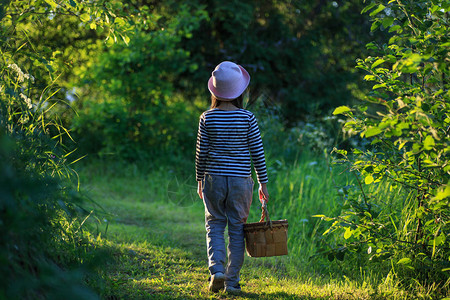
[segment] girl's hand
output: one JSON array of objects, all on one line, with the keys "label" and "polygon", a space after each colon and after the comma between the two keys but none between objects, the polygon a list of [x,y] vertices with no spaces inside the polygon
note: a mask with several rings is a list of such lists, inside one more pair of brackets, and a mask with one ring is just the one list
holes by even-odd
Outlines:
[{"label": "girl's hand", "polygon": [[197,192],[201,200],[202,199],[203,201],[202,190],[202,181],[198,181],[198,183]]},{"label": "girl's hand", "polygon": [[259,192],[259,198],[261,203],[263,203],[263,201],[268,202],[269,200],[269,196],[267,188],[266,183],[261,183],[263,184],[260,184],[258,192]]}]

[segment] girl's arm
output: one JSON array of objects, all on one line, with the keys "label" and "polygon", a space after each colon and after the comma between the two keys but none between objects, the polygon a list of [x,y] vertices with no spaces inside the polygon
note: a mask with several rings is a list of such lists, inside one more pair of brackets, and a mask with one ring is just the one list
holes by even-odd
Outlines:
[{"label": "girl's arm", "polygon": [[200,118],[197,138],[196,151],[195,168],[196,166],[196,179],[198,182],[203,180],[204,175],[206,166],[206,162],[208,154],[209,142],[209,138],[205,123],[204,114]]},{"label": "girl's arm", "polygon": [[198,183],[197,192],[201,200],[202,199],[203,201],[202,190],[202,181],[198,181]]},{"label": "girl's arm", "polygon": [[261,183],[258,190],[259,194],[259,198],[261,203],[263,203],[263,201],[268,202],[269,200],[269,196],[267,188],[266,183]]},{"label": "girl's arm", "polygon": [[256,119],[252,113],[249,123],[248,141],[250,153],[256,173],[258,181],[260,185],[268,182],[268,179],[266,167],[265,158],[262,140],[259,129]]}]

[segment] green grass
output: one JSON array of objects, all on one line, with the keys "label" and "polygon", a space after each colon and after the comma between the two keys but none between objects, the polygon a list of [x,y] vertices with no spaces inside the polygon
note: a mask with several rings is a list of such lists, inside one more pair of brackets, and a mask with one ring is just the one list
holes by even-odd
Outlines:
[{"label": "green grass", "polygon": [[[92,241],[97,247],[107,249],[111,256],[100,272],[102,280],[92,285],[98,290],[103,299],[337,299],[408,299],[410,295],[396,287],[396,283],[388,280],[381,281],[376,272],[370,273],[362,269],[356,274],[346,274],[338,262],[331,263],[324,259],[310,260],[309,256],[315,252],[317,241],[321,235],[322,225],[320,219],[312,218],[312,214],[334,211],[337,207],[333,180],[327,172],[327,164],[302,161],[294,168],[278,163],[278,170],[272,166],[273,180],[270,187],[272,219],[287,218],[289,222],[289,255],[269,258],[246,258],[241,275],[241,283],[244,293],[240,296],[230,296],[223,293],[214,294],[207,291],[208,279],[203,204],[196,194],[195,178],[188,173],[165,168],[143,172],[132,166],[94,164],[81,168],[80,178],[83,191],[102,206],[106,213],[99,216],[99,238],[92,237]],[[254,200],[249,221],[256,221],[259,217],[258,203]],[[91,227],[96,224],[91,219]]]}]

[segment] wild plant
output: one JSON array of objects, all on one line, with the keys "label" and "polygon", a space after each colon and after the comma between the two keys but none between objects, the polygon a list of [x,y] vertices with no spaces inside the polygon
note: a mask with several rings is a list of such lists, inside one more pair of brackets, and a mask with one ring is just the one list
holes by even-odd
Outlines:
[{"label": "wild plant", "polygon": [[370,260],[378,260],[390,270],[390,276],[398,279],[407,287],[433,287],[433,291],[438,294],[448,290],[450,269],[450,246],[449,242],[450,222],[449,208],[450,192],[450,162],[449,158],[450,140],[450,117],[448,51],[449,22],[448,15],[450,4],[446,1],[418,1],[410,2],[398,1],[372,1],[364,10],[373,18],[372,29],[389,31],[392,35],[388,43],[381,45],[370,43],[366,47],[378,54],[357,60],[357,67],[367,72],[365,80],[374,82],[373,89],[366,99],[366,103],[352,108],[345,106],[337,107],[333,114],[342,114],[348,117],[343,129],[349,134],[358,134],[372,144],[366,149],[353,149],[350,154],[344,150],[334,149],[340,156],[338,162],[347,164],[358,182],[357,189],[343,189],[343,196],[346,200],[343,213],[337,217],[321,217],[334,222],[325,233],[342,232],[345,246],[330,251],[335,257],[340,252],[352,251],[362,253]]}]

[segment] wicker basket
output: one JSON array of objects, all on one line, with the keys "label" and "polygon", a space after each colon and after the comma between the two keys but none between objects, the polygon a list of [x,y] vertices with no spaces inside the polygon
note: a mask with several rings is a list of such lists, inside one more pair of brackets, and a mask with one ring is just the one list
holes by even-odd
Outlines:
[{"label": "wicker basket", "polygon": [[249,223],[244,225],[244,231],[246,243],[246,248],[248,256],[253,257],[265,257],[285,255],[288,255],[287,242],[287,237],[288,221],[286,220],[271,221],[268,214],[267,209],[264,204],[262,210],[261,221],[254,223]]}]

